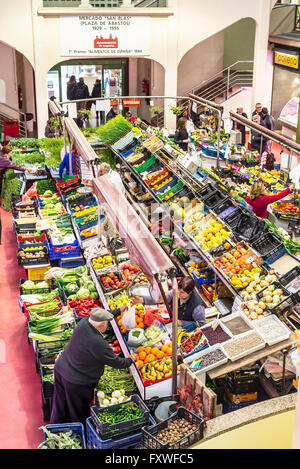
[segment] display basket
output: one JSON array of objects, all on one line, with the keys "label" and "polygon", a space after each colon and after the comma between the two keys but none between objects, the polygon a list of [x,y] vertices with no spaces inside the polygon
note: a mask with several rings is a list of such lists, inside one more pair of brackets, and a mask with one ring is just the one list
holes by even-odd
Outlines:
[{"label": "display basket", "polygon": [[34,348],[35,362],[37,372],[39,373],[40,367],[42,365],[49,365],[54,364],[56,359],[58,355],[64,348],[68,341],[68,338],[63,340],[57,340],[49,342],[35,342],[33,348]]},{"label": "display basket", "polygon": [[295,285],[293,285],[294,281],[300,276],[300,267],[296,266],[291,270],[284,275],[280,277],[279,281],[286,289],[292,293],[295,293],[299,291],[300,287],[300,277],[299,279],[299,286]]},{"label": "display basket", "polygon": [[[202,344],[200,343],[194,347],[194,348],[191,352],[186,354],[182,350],[181,346],[179,347],[180,353],[183,359],[184,360],[199,352],[208,348],[209,344],[207,340],[203,334],[204,339],[205,339],[203,343]],[[195,331],[198,327],[200,331],[200,327],[198,323],[194,322],[183,327],[186,331],[187,332],[191,333]]]},{"label": "display basket", "polygon": [[204,201],[206,197],[210,196],[215,190],[215,186],[211,183],[208,182],[203,188],[198,191],[197,190],[197,195]]},{"label": "display basket", "polygon": [[[46,294],[50,292],[54,287],[54,283],[51,279],[50,281],[48,280],[47,282],[49,286],[44,288],[37,288],[27,289],[23,287],[23,285],[25,281],[25,279],[20,279],[19,288],[21,296],[22,295],[41,294]],[[33,280],[34,284],[37,284],[41,282],[40,280]]]},{"label": "display basket", "polygon": [[172,179],[169,183],[165,183],[164,180],[160,181],[163,185],[164,184],[160,189],[155,189],[153,185],[152,189],[153,193],[158,195],[163,194],[167,191],[168,188],[173,189],[171,188],[175,187],[178,182],[178,178],[175,176],[174,175]]},{"label": "display basket", "polygon": [[[210,284],[214,283],[215,279],[214,271],[211,269],[205,269],[202,271],[198,272],[194,270],[192,270],[192,274],[197,286],[201,287],[204,284],[210,285]],[[212,275],[209,275],[209,276],[205,278],[202,276],[204,273],[208,273]]]},{"label": "display basket", "polygon": [[52,367],[45,365],[40,364],[40,375],[42,392],[44,399],[53,398],[54,388],[54,384],[49,381],[44,381],[44,377],[46,376],[54,373],[54,369],[53,365]]},{"label": "display basket", "polygon": [[[265,317],[264,317],[257,321],[253,321],[254,323],[254,327],[260,334],[268,345],[271,346],[279,342],[286,340],[290,337],[291,333],[291,330],[287,328],[287,326],[283,323],[284,322],[279,320],[277,316],[273,315],[269,315]],[[273,338],[271,338],[263,331],[263,327],[266,323],[270,323],[270,321],[277,324],[280,329],[281,333],[277,337]]]},{"label": "display basket", "polygon": [[96,226],[98,223],[98,215],[97,213],[95,214],[96,218],[95,219],[89,222],[85,223],[84,224],[84,220],[83,222],[84,217],[78,217],[75,221],[78,228],[80,232],[86,229]]},{"label": "display basket", "polygon": [[14,222],[15,231],[17,235],[21,233],[26,233],[29,231],[37,231],[36,228],[36,221],[23,223],[16,223],[15,219]]},{"label": "display basket", "polygon": [[265,222],[252,215],[250,215],[243,213],[240,217],[237,224],[235,228],[235,235],[241,239],[247,241],[251,240],[252,242],[257,236],[262,234],[262,233],[267,231],[267,228]]},{"label": "display basket", "polygon": [[223,200],[213,208],[214,213],[219,217],[219,218],[224,219],[237,208],[236,207],[230,198],[226,198]]},{"label": "display basket", "polygon": [[152,154],[150,158],[141,165],[137,167],[133,165],[133,169],[137,172],[140,173],[150,168],[151,166],[155,164],[156,160],[156,158],[154,154]]},{"label": "display basket", "polygon": [[[296,304],[296,300],[294,296],[284,287],[283,287],[279,281],[273,281],[269,286],[273,285],[277,288],[283,290],[283,294],[287,297],[286,298],[282,300],[282,301],[272,308],[268,308],[268,304],[266,302],[266,308],[270,313],[275,314],[279,316],[286,312]],[[260,301],[263,297],[264,292],[269,288],[267,287],[266,287],[256,294],[258,301]]]},{"label": "display basket", "polygon": [[[83,424],[78,422],[78,423],[53,424],[46,425],[46,429],[52,433],[58,434],[56,433],[59,433],[69,431],[71,430],[73,434],[77,435],[81,438],[82,444],[82,449],[86,449],[86,444],[85,439],[84,428]],[[44,441],[46,441],[47,437],[46,433],[44,431]]]},{"label": "display basket", "polygon": [[18,250],[18,265],[22,266],[26,268],[29,268],[36,265],[47,265],[49,262],[48,249],[44,245],[38,250],[43,252],[43,256],[42,257],[34,258],[25,258],[23,259],[20,255],[21,250]]},{"label": "display basket", "polygon": [[25,243],[26,241],[31,242],[32,242],[33,245],[35,240],[37,243],[41,243],[43,244],[46,240],[46,236],[43,232],[41,235],[37,236],[33,236],[27,235],[29,236],[24,236],[18,235],[17,238],[17,242],[20,243]]},{"label": "display basket", "polygon": [[222,202],[223,202],[226,197],[221,191],[217,190],[216,190],[204,198],[204,202],[205,204],[208,208],[213,210],[214,208]]},{"label": "display basket", "polygon": [[[111,449],[127,449],[131,447],[135,446],[141,442],[142,438],[142,432],[137,433],[120,439],[114,439],[102,440],[97,433],[91,416],[86,421],[87,449],[102,449],[106,450]],[[155,421],[151,415],[149,415],[149,420],[150,426],[155,425]]]},{"label": "display basket", "polygon": [[96,201],[94,195],[91,193],[82,194],[78,192],[76,198],[72,198],[72,199],[67,201],[71,211],[73,210],[74,206],[79,205],[87,205],[94,201],[95,203]]},{"label": "display basket", "polygon": [[173,196],[183,189],[184,185],[184,184],[180,179],[173,187],[162,194],[157,194],[158,198],[161,200],[165,200],[165,198],[169,196],[171,192],[173,195]]},{"label": "display basket", "polygon": [[264,258],[262,259],[267,259],[272,256],[274,255],[285,246],[283,244],[273,233],[267,232],[253,241],[252,242],[252,247]]},{"label": "display basket", "polygon": [[77,257],[81,255],[80,246],[77,240],[75,240],[74,243],[63,244],[59,245],[54,245],[51,243],[49,243],[49,254],[50,260],[65,258],[68,258]]},{"label": "display basket", "polygon": [[[176,413],[166,420],[153,426],[149,428],[142,428],[142,432],[143,436],[142,440],[143,448],[148,449],[181,449],[188,448],[203,438],[204,421],[201,417],[197,416],[192,412],[183,407],[179,407]],[[157,439],[157,435],[163,430],[169,427],[171,423],[182,418],[186,420],[193,425],[197,425],[197,429],[189,434],[186,435],[178,441],[174,443],[170,444],[163,444]]]},{"label": "display basket", "polygon": [[231,227],[231,228],[234,232],[236,227],[237,227],[240,216],[244,213],[240,207],[236,207],[230,214],[223,218],[223,220],[227,225]]},{"label": "display basket", "polygon": [[[140,430],[144,425],[148,425],[150,412],[147,407],[139,396],[136,394],[131,397],[131,400],[123,404],[118,404],[106,407],[91,406],[91,415],[96,431],[101,437],[101,439],[106,440],[111,438],[115,439],[130,433]],[[127,407],[133,404],[131,403],[136,403],[143,413],[141,416],[129,421],[125,421],[113,424],[101,423],[97,415],[99,413],[104,414],[108,412],[114,413],[123,405]]]}]

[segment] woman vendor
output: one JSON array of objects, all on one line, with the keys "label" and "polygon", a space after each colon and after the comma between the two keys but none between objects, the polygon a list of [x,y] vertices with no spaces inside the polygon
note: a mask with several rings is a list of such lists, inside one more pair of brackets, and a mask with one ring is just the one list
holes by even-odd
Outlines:
[{"label": "woman vendor", "polygon": [[[205,307],[200,297],[195,290],[196,283],[192,278],[188,277],[183,277],[178,283],[178,325],[183,326],[187,325],[192,322],[196,321],[202,326],[206,323],[205,316]],[[154,304],[153,299],[151,302],[151,298],[145,297],[134,297],[133,302],[134,304],[139,303],[150,304]],[[172,310],[173,290],[168,295],[168,302]]]}]

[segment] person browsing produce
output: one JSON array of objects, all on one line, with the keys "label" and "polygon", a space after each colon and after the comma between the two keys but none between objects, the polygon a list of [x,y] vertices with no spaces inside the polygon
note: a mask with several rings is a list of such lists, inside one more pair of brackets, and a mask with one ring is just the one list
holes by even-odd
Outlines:
[{"label": "person browsing produce", "polygon": [[251,186],[249,196],[245,199],[246,203],[250,205],[253,211],[257,217],[262,218],[267,218],[267,209],[268,205],[282,199],[288,195],[294,188],[294,184],[291,184],[289,188],[288,188],[276,195],[268,195],[266,191],[265,187],[262,181],[257,181]]},{"label": "person browsing produce", "polygon": [[188,150],[189,137],[187,129],[187,120],[185,117],[181,117],[178,121],[178,124],[176,132],[175,131],[174,141],[183,151],[187,152]]},{"label": "person browsing produce", "polygon": [[74,422],[82,422],[84,425],[86,420],[90,414],[90,404],[92,400],[95,388],[104,372],[104,366],[107,365],[116,369],[125,369],[130,367],[136,357],[133,353],[131,358],[120,358],[112,351],[109,345],[102,335],[107,328],[108,322],[125,310],[128,306],[124,305],[117,309],[110,312],[100,308],[94,308],[91,313],[90,317],[86,317],[81,320],[76,327],[67,345],[56,361],[54,369],[54,392],[51,419],[51,424]]},{"label": "person browsing produce", "polygon": [[7,146],[4,146],[1,151],[0,154],[0,194],[1,192],[2,186],[2,182],[4,175],[5,171],[8,169],[12,169],[18,171],[24,172],[26,171],[29,172],[29,173],[33,171],[23,167],[15,164],[10,161],[11,155],[12,155],[12,151],[11,147]]}]

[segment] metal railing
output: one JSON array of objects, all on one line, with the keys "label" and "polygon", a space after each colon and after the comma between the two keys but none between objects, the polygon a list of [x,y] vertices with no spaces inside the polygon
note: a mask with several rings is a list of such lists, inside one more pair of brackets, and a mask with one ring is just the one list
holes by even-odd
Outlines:
[{"label": "metal railing", "polygon": [[184,94],[187,95],[191,93],[202,97],[211,101],[221,97],[221,100],[224,101],[228,99],[238,91],[233,88],[251,87],[253,83],[253,61],[237,61],[208,79],[203,81]]},{"label": "metal railing", "polygon": [[[1,133],[4,133],[4,121],[18,121],[19,125],[19,135],[20,137],[24,137],[26,138],[28,134],[26,118],[26,114],[13,107],[10,106],[5,103],[0,103],[1,108],[0,111],[0,121]],[[15,113],[15,117],[11,112],[9,111],[13,111]]]},{"label": "metal railing", "polygon": [[153,8],[156,7],[168,7],[168,0],[43,0],[43,7],[66,7],[64,8],[73,7],[83,7],[106,8],[131,7]]}]

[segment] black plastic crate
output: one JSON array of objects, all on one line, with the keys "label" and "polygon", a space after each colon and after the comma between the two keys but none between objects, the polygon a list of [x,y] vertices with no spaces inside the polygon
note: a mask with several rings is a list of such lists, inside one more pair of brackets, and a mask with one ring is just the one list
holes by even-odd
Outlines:
[{"label": "black plastic crate", "polygon": [[68,201],[70,209],[79,204],[84,204],[89,202],[93,200],[95,197],[93,193],[88,193],[84,194],[78,193],[78,197]]},{"label": "black plastic crate", "polygon": [[52,407],[52,402],[53,402],[52,398],[44,398],[42,393],[42,404],[43,418],[44,422],[50,422]]},{"label": "black plastic crate", "polygon": [[[166,420],[147,429],[142,427],[142,444],[145,449],[179,449],[188,448],[192,445],[199,441],[203,438],[204,420],[200,417],[196,416],[194,413],[189,411],[184,407],[180,407],[175,414]],[[186,435],[178,441],[169,445],[161,443],[156,437],[161,431],[169,426],[173,422],[182,418],[188,421],[189,423],[197,425],[197,429],[191,433]]]},{"label": "black plastic crate", "polygon": [[29,266],[35,265],[39,265],[48,264],[49,262],[48,250],[46,246],[42,245],[37,251],[41,251],[43,252],[43,256],[38,258],[22,258],[19,254],[21,250],[18,250],[18,255],[17,253],[18,259],[18,264],[25,267],[26,266],[31,267]]},{"label": "black plastic crate", "polygon": [[[136,394],[134,394],[129,402],[122,404],[118,404],[106,407],[91,406],[91,416],[97,432],[103,440],[111,438],[119,438],[131,433],[135,432],[143,427],[148,425],[150,412],[149,410],[140,397]],[[143,415],[133,420],[121,422],[115,424],[101,423],[98,418],[97,413],[101,413],[112,412],[117,411],[122,405],[129,406],[133,403],[136,403],[143,412]]]},{"label": "black plastic crate", "polygon": [[237,383],[242,382],[245,380],[253,379],[258,377],[259,376],[259,372],[260,366],[257,364],[255,364],[250,366],[246,366],[234,371],[227,374],[226,377],[232,381],[237,382]]},{"label": "black plastic crate", "polygon": [[239,219],[243,212],[241,208],[237,207],[236,207],[234,211],[233,211],[222,220],[227,224],[227,225],[231,227],[232,230],[236,230],[235,229],[238,223]]},{"label": "black plastic crate", "polygon": [[57,340],[49,342],[40,342],[36,341],[34,344],[34,350],[36,369],[39,374],[40,365],[54,364],[57,357],[60,351],[64,349],[65,346],[68,342],[68,340]]},{"label": "black plastic crate", "polygon": [[236,207],[230,198],[227,197],[223,200],[217,205],[213,208],[214,213],[222,219],[227,217],[228,215],[234,211]]},{"label": "black plastic crate", "polygon": [[49,367],[50,366],[40,364],[40,374],[41,382],[42,394],[45,400],[46,399],[53,398],[54,388],[54,383],[52,383],[48,381],[44,381],[44,377],[46,376],[54,373],[54,369]]},{"label": "black plastic crate", "polygon": [[258,392],[259,381],[259,377],[257,377],[253,380],[246,380],[239,384],[235,382],[225,379],[227,387],[229,390],[233,395],[237,395]]},{"label": "black plastic crate", "polygon": [[273,255],[278,251],[284,246],[282,242],[273,233],[267,232],[252,242],[252,246],[264,259],[268,258]]},{"label": "black plastic crate", "polygon": [[259,219],[253,215],[249,215],[245,213],[242,213],[235,228],[235,235],[242,240],[249,241],[249,240],[253,241],[257,236],[262,234],[267,231],[267,227],[264,221]]},{"label": "black plastic crate", "polygon": [[[300,267],[297,266],[293,268],[293,269],[282,276],[281,276],[279,280],[282,286],[283,285],[286,289],[293,281],[298,277],[300,277]],[[300,287],[299,288],[300,290]]]},{"label": "black plastic crate", "polygon": [[204,198],[204,202],[206,206],[210,209],[213,209],[223,201],[227,197],[219,190],[215,190],[214,192]]},{"label": "black plastic crate", "polygon": [[207,197],[211,195],[211,193],[215,191],[215,188],[213,184],[211,183],[207,183],[203,188],[198,191],[197,190],[197,195],[203,200]]},{"label": "black plastic crate", "polygon": [[[274,281],[268,286],[275,285],[276,289],[278,288],[282,289],[284,294],[287,297],[278,304],[272,308],[268,308],[268,304],[266,302],[266,307],[268,311],[278,316],[281,315],[287,311],[293,306],[296,304],[296,300],[294,296],[284,287],[281,285],[279,281]],[[263,298],[263,294],[265,290],[269,287],[266,287],[256,294],[258,301],[259,301]]]}]

